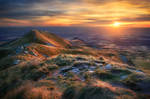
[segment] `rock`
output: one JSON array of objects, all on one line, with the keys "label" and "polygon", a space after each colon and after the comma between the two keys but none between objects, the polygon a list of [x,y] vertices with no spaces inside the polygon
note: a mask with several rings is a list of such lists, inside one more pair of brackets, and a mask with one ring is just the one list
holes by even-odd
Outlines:
[{"label": "rock", "polygon": [[24,46],[21,46],[22,51],[24,48]]},{"label": "rock", "polygon": [[125,63],[128,63],[128,58],[127,60],[126,56],[122,55],[120,55],[121,60]]},{"label": "rock", "polygon": [[38,56],[37,54],[31,51],[29,52],[31,55]]},{"label": "rock", "polygon": [[46,45],[53,46],[55,46],[50,43],[46,43]]},{"label": "rock", "polygon": [[65,67],[61,69],[60,68],[60,73],[64,73],[69,71],[73,69],[69,66],[70,67]]},{"label": "rock", "polygon": [[94,71],[92,70],[87,71],[90,73],[94,73]]},{"label": "rock", "polygon": [[110,64],[108,64],[103,68],[108,69],[112,69],[112,65]]},{"label": "rock", "polygon": [[77,68],[73,68],[72,71],[74,73],[79,74],[80,72],[81,71]]},{"label": "rock", "polygon": [[72,67],[75,67],[79,69],[79,70],[88,69],[89,65],[89,63],[78,63],[80,64],[76,64]]},{"label": "rock", "polygon": [[144,74],[144,72],[140,70],[136,70],[135,72]]},{"label": "rock", "polygon": [[89,70],[93,70],[92,71],[96,69],[96,67],[95,66],[91,66],[90,65]]},{"label": "rock", "polygon": [[105,67],[100,67],[100,70],[103,70],[104,68]]},{"label": "rock", "polygon": [[22,52],[22,51],[21,47],[19,47],[15,50],[16,52],[16,54],[18,54]]},{"label": "rock", "polygon": [[128,76],[129,75],[124,75],[119,78],[122,80],[123,80],[127,78]]},{"label": "rock", "polygon": [[12,63],[16,65],[19,64],[20,60],[14,60],[14,63]]},{"label": "rock", "polygon": [[31,44],[27,43],[22,46],[26,47],[30,45]]},{"label": "rock", "polygon": [[24,51],[24,53],[28,54],[28,51]]}]

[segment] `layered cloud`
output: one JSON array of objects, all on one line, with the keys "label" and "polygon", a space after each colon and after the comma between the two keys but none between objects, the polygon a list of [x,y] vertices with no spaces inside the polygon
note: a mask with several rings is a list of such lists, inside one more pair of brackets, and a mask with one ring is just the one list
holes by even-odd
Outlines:
[{"label": "layered cloud", "polygon": [[108,26],[114,22],[118,21],[123,23],[125,25],[123,26],[128,26],[132,24],[132,26],[137,26],[146,27],[150,25],[150,0],[27,0],[1,0],[0,3],[0,26]]}]

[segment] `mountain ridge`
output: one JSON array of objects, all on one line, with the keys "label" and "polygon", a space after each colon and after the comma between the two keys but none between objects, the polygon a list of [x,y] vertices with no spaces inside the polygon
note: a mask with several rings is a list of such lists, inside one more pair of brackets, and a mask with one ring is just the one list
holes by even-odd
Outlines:
[{"label": "mountain ridge", "polygon": [[[91,99],[100,99],[101,95],[107,99],[137,99],[138,96],[143,97],[143,92],[150,92],[149,87],[150,77],[144,72],[128,64],[127,59],[122,53],[121,57],[119,51],[111,49],[96,49],[90,46],[80,39],[76,38],[69,41],[56,35],[52,33],[45,32],[36,30],[32,30],[26,34],[21,38],[6,44],[0,48],[1,57],[0,58],[0,98],[3,97],[2,99],[16,99],[17,96],[20,99],[37,99],[37,97],[43,97],[39,99],[43,99],[45,96],[51,97],[53,96],[57,98],[47,98],[50,99],[82,99],[75,97],[85,95]],[[136,91],[142,92],[139,95]],[[27,85],[32,83],[33,85],[29,86]],[[61,97],[63,98],[58,98],[57,96]],[[22,93],[20,96],[20,92]]]},{"label": "mountain ridge", "polygon": [[26,34],[22,37],[18,39],[15,39],[17,40],[11,42],[7,44],[6,45],[7,48],[9,46],[14,48],[22,44],[29,43],[37,43],[44,44],[48,44],[52,45],[56,47],[61,47],[65,48],[66,47],[70,47],[71,45],[72,44],[68,41],[52,33],[45,32],[37,30],[32,30]]}]

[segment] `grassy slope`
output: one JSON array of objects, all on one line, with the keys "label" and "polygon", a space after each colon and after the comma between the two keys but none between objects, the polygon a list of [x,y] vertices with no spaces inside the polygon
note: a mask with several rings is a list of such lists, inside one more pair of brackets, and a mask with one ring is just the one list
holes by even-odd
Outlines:
[{"label": "grassy slope", "polygon": [[[6,44],[2,47],[0,49],[1,54],[2,52],[0,59],[1,57],[0,64],[0,68],[6,68],[15,64],[13,64],[14,61],[19,59],[20,60],[29,60],[33,58],[40,57],[51,56],[56,55],[60,53],[66,48],[70,47],[71,46],[70,42],[56,35],[51,33],[43,32],[37,30],[33,30],[28,33],[21,38],[14,41],[10,42]],[[15,52],[19,49],[21,51],[18,53]],[[36,55],[36,56],[32,54],[35,53]],[[20,47],[25,47],[21,49]],[[27,53],[24,52],[26,51]]]},{"label": "grassy slope", "polygon": [[[134,99],[134,97],[133,92],[127,91],[125,90],[127,89],[123,89],[117,88],[122,91],[121,92],[117,90],[113,92],[111,89],[118,89],[115,87],[111,87],[110,89],[106,89],[111,85],[104,83],[105,86],[96,86],[92,78],[89,77],[92,75],[86,72],[82,74],[80,74],[86,76],[86,80],[85,82],[81,82],[77,76],[69,72],[67,73],[67,77],[61,76],[63,75],[57,76],[51,76],[51,74],[55,73],[60,67],[60,69],[64,66],[66,66],[76,64],[81,64],[73,61],[76,60],[74,56],[78,55],[78,57],[86,60],[91,63],[88,64],[94,65],[93,62],[99,60],[99,57],[104,57],[106,63],[110,62],[111,60],[111,64],[115,63],[119,63],[122,64],[122,62],[119,57],[117,51],[111,50],[100,50],[100,51],[89,47],[83,46],[79,46],[73,47],[68,41],[53,34],[48,34],[47,32],[33,31],[32,31],[26,35],[22,38],[5,45],[5,49],[6,48],[11,50],[13,54],[11,56],[7,56],[5,57],[0,60],[0,91],[2,92],[0,95],[4,95],[8,92],[7,96],[6,94],[6,99],[8,99],[13,97],[17,97],[21,98],[17,95],[25,96],[23,95],[28,95],[32,97],[33,99],[36,97],[43,97],[41,98],[39,99],[48,99],[46,98],[42,98],[46,96],[45,95],[51,98],[49,99],[60,99],[61,94],[63,94],[64,99],[70,99],[74,97],[78,99],[89,99],[85,97],[87,97],[90,92],[91,95],[95,95],[95,98],[90,97],[90,95],[89,95],[90,99],[99,99],[99,93],[107,99],[127,99]],[[107,71],[100,72],[94,71],[100,76],[109,76],[112,80],[116,80],[116,79],[111,78],[115,76],[113,76]],[[22,52],[15,54],[15,50],[13,49],[25,44],[30,44],[24,48]],[[21,86],[27,86],[24,83],[28,81],[30,79],[29,83],[34,82],[35,84],[31,86],[28,90],[24,87],[18,87]],[[12,64],[14,60],[19,60],[17,59],[21,60],[21,63],[17,64],[16,65]],[[54,97],[49,96],[50,92],[53,96],[53,89],[55,94],[56,89],[58,88],[56,95],[58,95],[58,98],[54,93]],[[53,85],[49,84],[50,80],[48,79],[53,79],[55,80],[51,82],[56,84]],[[46,79],[39,80],[42,76],[46,76]],[[59,56],[59,54],[65,54],[68,56]],[[30,97],[20,97],[23,98],[30,99]],[[72,89],[72,87],[76,87],[78,89]],[[28,50],[28,53],[23,52]],[[45,55],[50,57],[49,58],[45,57]],[[52,45],[47,45],[47,43],[49,43]],[[117,75],[117,79],[118,80],[119,75]],[[69,93],[66,91],[70,90],[71,90],[71,92],[69,91]],[[13,94],[10,94],[12,90]],[[72,93],[73,90],[76,93]],[[36,94],[30,94],[32,93],[38,93]],[[52,86],[55,87],[55,88],[51,88]],[[44,80],[46,82],[43,84]],[[73,95],[74,96],[69,96],[69,95]],[[102,79],[100,78],[100,80],[104,80]],[[40,84],[40,87],[36,87],[39,86]],[[106,78],[108,81],[107,77]],[[88,86],[87,88],[85,87]],[[43,91],[38,91],[41,90]],[[63,91],[64,93],[61,92]],[[77,92],[79,91],[80,93]],[[39,96],[36,95],[38,94]]]},{"label": "grassy slope", "polygon": [[33,30],[28,33],[22,38],[21,38],[9,43],[9,44],[6,45],[6,47],[9,47],[14,48],[19,46],[22,45],[30,43],[34,43],[32,42],[36,43],[45,44],[49,43],[53,45],[53,46],[62,47],[68,47],[72,45],[69,43],[70,42],[52,33],[45,32],[41,31],[43,32],[37,30]]}]

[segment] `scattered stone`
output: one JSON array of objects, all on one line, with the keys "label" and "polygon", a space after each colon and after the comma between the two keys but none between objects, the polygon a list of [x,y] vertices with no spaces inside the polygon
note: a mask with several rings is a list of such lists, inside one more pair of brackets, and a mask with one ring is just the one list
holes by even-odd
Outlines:
[{"label": "scattered stone", "polygon": [[101,70],[104,70],[104,67],[100,67]]},{"label": "scattered stone", "polygon": [[106,63],[103,61],[94,61],[95,64],[100,66],[104,66],[102,65]]},{"label": "scattered stone", "polygon": [[94,71],[92,70],[87,71],[90,73],[94,73]]},{"label": "scattered stone", "polygon": [[123,80],[127,78],[128,76],[129,75],[124,75],[119,78],[122,80]]},{"label": "scattered stone", "polygon": [[128,58],[127,60],[126,56],[122,55],[120,55],[121,60],[125,63],[128,63]]},{"label": "scattered stone", "polygon": [[26,47],[30,45],[31,44],[27,43],[22,46]]},{"label": "scattered stone", "polygon": [[95,66],[91,66],[90,65],[89,70],[93,70],[92,71],[96,69],[96,67]]},{"label": "scattered stone", "polygon": [[20,48],[19,46],[16,50],[16,54],[18,54],[22,52],[21,46]]},{"label": "scattered stone", "polygon": [[24,48],[24,46],[21,46],[22,51]]},{"label": "scattered stone", "polygon": [[28,54],[28,51],[24,51],[25,54]]},{"label": "scattered stone", "polygon": [[112,65],[110,64],[108,64],[103,68],[108,69],[112,69]]},{"label": "scattered stone", "polygon": [[75,67],[79,69],[79,70],[88,69],[89,65],[89,63],[78,63],[80,64],[76,64],[72,67]]},{"label": "scattered stone", "polygon": [[32,55],[37,56],[39,56],[34,52],[30,51],[29,53]]},{"label": "scattered stone", "polygon": [[81,71],[77,68],[73,68],[71,71],[74,73],[79,74],[80,72]]},{"label": "scattered stone", "polygon": [[50,46],[55,46],[50,43],[45,43]]},{"label": "scattered stone", "polygon": [[72,70],[73,69],[69,66],[70,67],[65,67],[61,69],[60,68],[60,73],[64,73],[70,71],[68,70]]},{"label": "scattered stone", "polygon": [[12,63],[16,65],[20,63],[20,60],[14,60],[14,63]]},{"label": "scattered stone", "polygon": [[137,70],[134,72],[141,73],[143,74],[144,72],[140,70]]},{"label": "scattered stone", "polygon": [[49,56],[45,54],[42,55],[47,58],[49,57]]}]

